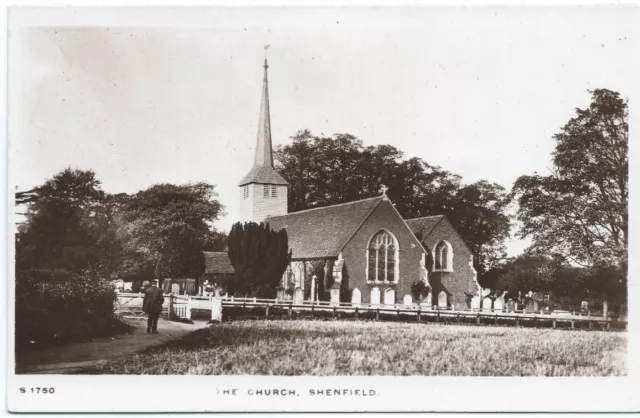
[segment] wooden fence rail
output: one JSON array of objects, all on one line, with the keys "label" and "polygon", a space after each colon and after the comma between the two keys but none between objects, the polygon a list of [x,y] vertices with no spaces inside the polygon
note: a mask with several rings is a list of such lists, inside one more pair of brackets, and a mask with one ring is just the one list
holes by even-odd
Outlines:
[{"label": "wooden fence rail", "polygon": [[[224,297],[218,298],[203,296],[189,296],[169,294],[165,296],[162,313],[169,317],[191,319],[193,310],[211,311],[211,318],[219,321],[224,308],[240,308],[244,309],[259,308],[264,309],[266,318],[276,309],[284,309],[289,317],[293,317],[293,312],[328,313],[335,317],[340,313],[351,314],[356,318],[368,313],[378,320],[382,316],[395,315],[396,320],[403,316],[415,316],[416,321],[455,322],[460,324],[461,320],[480,324],[481,322],[506,323],[518,326],[526,322],[537,326],[542,323],[551,324],[554,328],[561,323],[569,323],[572,329],[576,324],[587,323],[592,330],[594,324],[598,324],[607,329],[613,324],[620,327],[626,327],[627,323],[626,319],[617,318],[613,315],[606,318],[601,316],[583,315],[579,313],[564,311],[553,313],[517,311],[507,312],[501,310],[481,309],[453,310],[455,309],[402,304],[388,305],[355,304],[347,303],[334,303],[323,301],[306,301],[295,304],[290,300]],[[138,317],[142,316],[142,294],[119,293],[117,299],[115,312],[120,315]]]}]

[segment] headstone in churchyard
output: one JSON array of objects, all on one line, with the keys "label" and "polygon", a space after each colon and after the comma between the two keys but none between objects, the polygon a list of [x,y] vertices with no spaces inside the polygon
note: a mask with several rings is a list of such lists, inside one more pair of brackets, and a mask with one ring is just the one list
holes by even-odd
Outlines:
[{"label": "headstone in churchyard", "polygon": [[172,283],[171,288],[171,293],[175,294],[179,294],[180,292],[180,284],[178,283]]},{"label": "headstone in churchyard", "polygon": [[491,292],[491,289],[489,288],[485,288],[487,289],[482,289],[482,296],[484,297],[488,296]]},{"label": "headstone in churchyard", "polygon": [[507,303],[507,312],[515,312],[516,310],[516,303],[513,299],[509,299],[509,300]]},{"label": "headstone in churchyard", "polygon": [[403,299],[403,304],[407,306],[411,306],[413,303],[412,296],[410,295],[405,295]]},{"label": "headstone in churchyard", "polygon": [[447,295],[445,291],[441,291],[438,296],[438,307],[441,308],[445,308],[448,306],[447,303]]},{"label": "headstone in churchyard", "polygon": [[501,297],[497,298],[494,301],[493,307],[494,311],[502,312],[504,305],[504,299]]},{"label": "headstone in churchyard", "polygon": [[310,298],[311,302],[314,302],[316,299],[316,288],[317,276],[313,274],[311,282],[310,294]]},{"label": "headstone in churchyard", "polygon": [[530,298],[526,298],[525,300],[525,304],[524,309],[525,309],[527,313],[529,313],[537,311],[537,304],[534,300]]},{"label": "headstone in churchyard", "polygon": [[222,322],[222,299],[220,298],[215,297],[211,299],[211,320],[214,321],[218,322]]},{"label": "headstone in churchyard", "polygon": [[279,300],[284,300],[285,298],[285,290],[283,289],[278,289],[276,293],[276,298]]},{"label": "headstone in churchyard", "polygon": [[431,290],[430,289],[426,298],[422,303],[430,309],[431,309],[433,304],[433,294]]},{"label": "headstone in churchyard", "polygon": [[391,305],[389,306],[395,305],[396,302],[395,297],[395,290],[390,288],[389,288],[385,290],[384,295],[384,304],[387,305]]},{"label": "headstone in churchyard", "polygon": [[340,289],[331,289],[330,294],[330,301],[332,305],[338,305],[340,302]]},{"label": "headstone in churchyard", "polygon": [[380,289],[376,287],[375,287],[371,289],[371,293],[370,300],[371,305],[379,305],[380,303]]},{"label": "headstone in churchyard", "polygon": [[361,293],[359,289],[358,288],[354,288],[352,292],[352,296],[351,301],[352,305],[359,306],[361,303]]},{"label": "headstone in churchyard", "polygon": [[487,297],[486,296],[483,300],[483,304],[482,306],[483,310],[491,310],[493,302],[491,298]]},{"label": "headstone in churchyard", "polygon": [[297,287],[294,291],[293,302],[294,304],[298,305],[303,303],[304,297],[304,292],[301,287]]},{"label": "headstone in churchyard", "polygon": [[480,309],[481,301],[480,297],[476,295],[477,296],[472,297],[471,302],[471,308],[474,309]]},{"label": "headstone in churchyard", "polygon": [[581,311],[585,312],[589,310],[588,301],[582,301],[581,304]]}]

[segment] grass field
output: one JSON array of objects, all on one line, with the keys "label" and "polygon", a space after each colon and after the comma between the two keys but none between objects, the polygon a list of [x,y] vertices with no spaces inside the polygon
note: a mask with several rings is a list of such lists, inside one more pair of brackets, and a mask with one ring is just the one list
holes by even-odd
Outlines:
[{"label": "grass field", "polygon": [[335,321],[236,321],[200,330],[184,338],[135,356],[107,364],[94,372],[118,374],[197,374],[308,375],[326,376],[337,375],[426,375],[505,376],[595,376],[626,375],[627,332],[576,331],[527,328],[458,326],[448,326],[402,323]]}]

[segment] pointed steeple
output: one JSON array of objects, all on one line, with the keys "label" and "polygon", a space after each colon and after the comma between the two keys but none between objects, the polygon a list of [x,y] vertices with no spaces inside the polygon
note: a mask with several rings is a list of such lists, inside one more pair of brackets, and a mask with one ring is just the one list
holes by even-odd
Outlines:
[{"label": "pointed steeple", "polygon": [[262,91],[262,95],[258,128],[254,162],[254,166],[273,166],[273,164],[270,118],[268,86],[268,66],[267,59],[265,56],[264,65],[264,73]]},{"label": "pointed steeple", "polygon": [[268,62],[265,54],[262,94],[254,160],[253,166],[250,172],[241,181],[240,186],[251,183],[285,185],[289,184],[275,171],[273,164],[271,128],[269,97],[268,86]]}]

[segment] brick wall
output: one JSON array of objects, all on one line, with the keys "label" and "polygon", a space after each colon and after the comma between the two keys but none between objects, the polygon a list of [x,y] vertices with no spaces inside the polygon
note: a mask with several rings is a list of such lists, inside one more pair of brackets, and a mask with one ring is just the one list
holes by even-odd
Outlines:
[{"label": "brick wall", "polygon": [[[470,300],[466,293],[473,294],[477,293],[477,285],[475,281],[476,274],[472,264],[472,254],[465,244],[463,240],[448,220],[445,217],[423,241],[424,248],[428,249],[429,255],[427,262],[427,267],[429,271],[429,281],[432,287],[433,303],[436,306],[438,302],[438,294],[442,291],[446,291],[448,298],[448,303],[453,307],[462,309],[470,307]],[[453,249],[453,272],[441,272],[433,271],[433,251],[435,247],[441,240],[445,240],[449,242]]]},{"label": "brick wall", "polygon": [[[345,271],[342,286],[349,289],[359,288],[362,296],[362,303],[370,303],[371,297],[371,288],[376,287],[380,288],[381,302],[384,301],[384,293],[387,288],[395,289],[395,303],[402,303],[404,295],[411,294],[411,284],[420,278],[420,262],[423,251],[419,243],[397,212],[388,201],[382,201],[371,214],[345,247],[342,253],[345,261]],[[384,228],[395,236],[399,245],[399,278],[397,284],[369,284],[366,279],[367,255],[367,247],[372,236]]]}]

